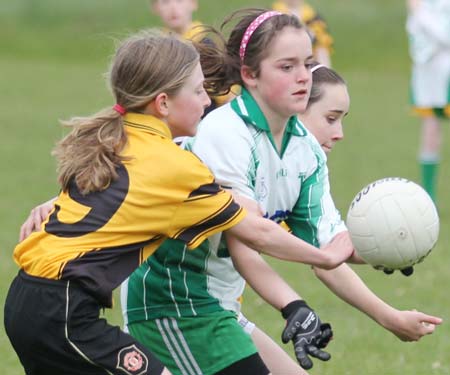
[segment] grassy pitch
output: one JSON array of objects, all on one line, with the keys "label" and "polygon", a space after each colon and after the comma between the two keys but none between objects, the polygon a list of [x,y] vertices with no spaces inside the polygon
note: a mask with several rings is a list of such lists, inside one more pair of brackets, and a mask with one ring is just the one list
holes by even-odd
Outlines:
[{"label": "grassy pitch", "polygon": [[[10,256],[18,238],[19,227],[33,206],[56,194],[55,163],[50,154],[53,144],[64,133],[56,120],[94,112],[112,103],[102,76],[113,49],[113,40],[144,27],[158,26],[159,22],[149,11],[149,0],[108,1],[84,0],[73,2],[50,0],[16,0],[0,4],[0,68],[1,136],[0,159],[2,175],[1,191],[0,240],[0,300],[3,305],[9,283],[18,271]],[[345,140],[335,148],[329,160],[333,196],[344,217],[351,199],[366,184],[382,177],[399,176],[418,181],[418,170],[416,160],[419,129],[419,121],[410,115],[408,105],[409,61],[404,27],[405,15],[404,3],[386,0],[366,1],[349,0],[333,1],[317,0],[311,2],[325,15],[335,39],[334,67],[347,79],[352,102],[350,112],[345,121]],[[443,317],[445,322],[434,334],[412,344],[403,343],[365,316],[336,298],[313,276],[309,267],[270,260],[274,265],[320,315],[323,320],[332,323],[336,335],[328,348],[333,357],[329,363],[316,363],[310,374],[333,375],[359,375],[363,374],[408,375],[450,374],[450,299],[448,295],[448,266],[450,262],[450,199],[447,194],[450,183],[450,147],[443,150],[438,193],[438,205],[441,221],[441,232],[438,245],[410,279],[398,274],[386,276],[367,267],[355,268],[370,288],[387,302],[400,309],[416,309]],[[249,290],[245,294],[244,313],[278,341],[283,325],[282,316]],[[217,26],[228,12],[242,6],[269,6],[270,0],[226,1],[200,0],[198,19]],[[2,323],[0,327],[0,355],[4,375],[18,375],[24,373],[6,337]],[[116,297],[116,307],[106,314],[113,323],[121,324],[119,302]],[[448,124],[444,125],[444,141],[449,142]],[[285,349],[292,353],[291,345]]]}]

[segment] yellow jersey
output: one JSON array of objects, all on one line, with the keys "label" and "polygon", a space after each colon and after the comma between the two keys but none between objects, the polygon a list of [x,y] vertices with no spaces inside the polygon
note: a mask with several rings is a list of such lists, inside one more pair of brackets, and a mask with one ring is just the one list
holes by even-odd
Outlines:
[{"label": "yellow jersey", "polygon": [[124,126],[129,141],[122,154],[130,157],[117,168],[118,177],[104,190],[84,195],[80,194],[75,183],[71,183],[67,191],[61,192],[54,204],[54,209],[38,231],[16,246],[13,256],[18,265],[29,275],[51,279],[73,280],[95,296],[105,306],[111,306],[111,292],[149,256],[153,253],[167,237],[184,241],[190,249],[197,247],[210,235],[226,230],[239,222],[245,215],[245,211],[233,201],[232,196],[217,185],[211,172],[193,153],[183,150],[174,143],[167,125],[153,116],[131,113],[124,116]]}]

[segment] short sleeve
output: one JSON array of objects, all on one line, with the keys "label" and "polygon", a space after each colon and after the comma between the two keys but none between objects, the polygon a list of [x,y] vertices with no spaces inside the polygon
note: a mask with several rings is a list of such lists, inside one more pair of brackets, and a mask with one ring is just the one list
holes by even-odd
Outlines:
[{"label": "short sleeve", "polygon": [[231,189],[236,192],[250,198],[254,199],[254,193],[256,174],[258,163],[255,151],[255,143],[247,127],[243,122],[240,117],[236,114],[226,105],[213,112],[203,120],[199,128],[193,144],[192,150],[210,169],[213,173],[217,183],[227,189]]},{"label": "short sleeve", "polygon": [[246,211],[235,203],[230,193],[224,190],[214,181],[214,177],[205,165],[196,157],[192,153],[185,151],[189,160],[184,167],[179,170],[177,174],[177,189],[183,192],[185,198],[174,212],[168,231],[167,235],[172,238],[181,240],[185,242],[189,248],[193,248],[197,247],[208,237],[216,233],[224,231],[235,225],[245,217]]},{"label": "short sleeve", "polygon": [[330,188],[328,176],[328,169],[325,161],[319,161],[317,170],[302,182],[301,191],[299,198],[290,216],[286,221],[288,225],[296,236],[315,246],[320,247],[327,244],[339,233],[347,230],[338,210],[336,208],[330,192]]}]

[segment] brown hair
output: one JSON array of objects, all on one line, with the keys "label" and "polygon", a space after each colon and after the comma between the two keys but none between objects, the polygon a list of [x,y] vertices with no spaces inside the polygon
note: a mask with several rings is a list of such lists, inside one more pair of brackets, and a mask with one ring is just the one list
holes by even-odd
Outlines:
[{"label": "brown hair", "polygon": [[[146,107],[159,93],[163,92],[174,96],[192,73],[199,60],[199,55],[193,46],[188,42],[181,41],[178,37],[153,30],[146,30],[125,39],[118,47],[111,63],[108,75],[110,87],[116,102],[130,112],[143,112]],[[128,158],[121,153],[127,142],[122,116],[110,107],[103,110],[89,117],[75,117],[61,124],[72,128],[71,132],[58,143],[53,152],[58,161],[58,180],[64,191],[68,188],[70,181],[74,180],[80,192],[84,194],[105,189],[112,181],[118,177],[116,169],[119,164]]]},{"label": "brown hair", "polygon": [[[226,18],[218,31],[211,27],[207,27],[205,31],[205,38],[199,43],[195,44],[200,53],[202,66],[205,77],[206,87],[210,94],[217,95],[228,93],[232,85],[236,84],[243,85],[240,72],[241,64],[239,53],[240,45],[244,34],[248,26],[260,15],[268,11],[267,9],[257,8],[249,8],[236,11]],[[247,66],[258,76],[260,71],[260,63],[268,54],[268,46],[277,33],[288,26],[300,29],[304,27],[298,18],[294,15],[282,14],[270,18],[261,24],[254,32],[249,40],[243,62]],[[235,24],[227,41],[223,36],[224,29],[231,25]]]},{"label": "brown hair", "polygon": [[[311,92],[308,103],[307,107],[317,102],[321,99],[323,95],[323,91],[322,89],[324,84],[336,85],[341,84],[346,85],[345,81],[337,72],[332,69],[320,64],[315,64],[313,67]],[[314,71],[314,67],[318,67],[315,69]]]}]

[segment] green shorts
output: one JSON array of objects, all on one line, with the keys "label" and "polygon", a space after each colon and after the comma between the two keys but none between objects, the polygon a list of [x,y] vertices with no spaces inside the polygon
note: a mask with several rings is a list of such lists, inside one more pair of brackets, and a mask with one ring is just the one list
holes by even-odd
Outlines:
[{"label": "green shorts", "polygon": [[200,374],[211,375],[227,367],[236,362],[257,352],[250,335],[246,334],[237,321],[235,313],[228,311],[221,311],[203,316],[176,318],[171,317],[131,323],[127,326],[131,335],[153,352],[174,375],[195,375]]}]

